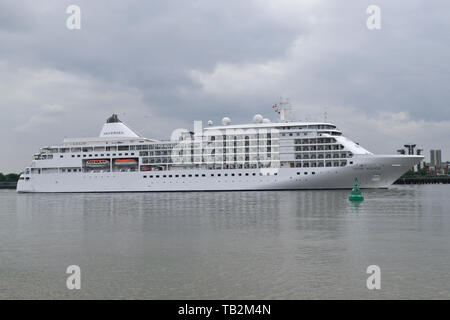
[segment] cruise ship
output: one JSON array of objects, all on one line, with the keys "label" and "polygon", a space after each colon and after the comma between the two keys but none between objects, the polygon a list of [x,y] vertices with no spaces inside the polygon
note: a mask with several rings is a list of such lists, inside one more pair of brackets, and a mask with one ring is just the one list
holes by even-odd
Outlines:
[{"label": "cruise ship", "polygon": [[287,107],[273,105],[279,117],[275,122],[256,114],[251,123],[234,125],[228,117],[223,118],[221,125],[215,126],[210,120],[204,128],[200,121],[194,122],[194,130],[176,129],[168,141],[145,138],[139,135],[119,119],[116,113],[108,118],[98,137],[65,139],[61,145],[44,147],[34,155],[30,165],[21,174],[16,191],[25,193],[118,192],[226,191],[255,190],[348,189],[352,188],[355,177],[361,188],[387,188],[404,173],[422,160],[423,156],[397,155],[376,155],[349,139],[332,123],[296,121],[287,119]]}]

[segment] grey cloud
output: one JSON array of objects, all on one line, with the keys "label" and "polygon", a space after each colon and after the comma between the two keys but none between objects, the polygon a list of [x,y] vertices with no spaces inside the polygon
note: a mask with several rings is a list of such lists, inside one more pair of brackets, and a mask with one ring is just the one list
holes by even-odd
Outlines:
[{"label": "grey cloud", "polygon": [[[3,134],[9,136],[20,135],[14,128],[39,131],[40,136],[23,146],[29,149],[46,140],[58,142],[61,135],[80,135],[97,134],[98,127],[110,111],[126,113],[125,119],[143,134],[160,137],[167,136],[177,125],[189,125],[192,120],[213,120],[217,123],[225,115],[230,116],[235,123],[249,120],[255,112],[274,117],[270,106],[281,96],[290,97],[302,116],[313,114],[317,117],[327,108],[330,120],[348,124],[341,116],[343,108],[361,113],[366,120],[379,117],[380,112],[407,113],[409,122],[423,120],[433,123],[450,119],[448,84],[450,47],[447,40],[450,34],[449,3],[443,0],[429,1],[422,0],[400,1],[376,0],[382,11],[382,30],[367,31],[365,9],[374,1],[235,1],[136,1],[13,1],[5,0],[0,5],[0,80],[8,94],[0,97],[0,109],[9,111],[11,120]],[[75,31],[66,30],[66,7],[71,4],[80,5],[82,13],[82,29]],[[47,116],[41,109],[47,105],[62,105],[65,111],[56,124],[38,122]],[[217,91],[209,91],[207,83],[200,82],[192,76],[194,71],[205,76],[206,81],[217,83]],[[63,77],[47,81],[41,70],[59,71]],[[68,128],[70,120],[83,122],[78,128]],[[222,66],[229,66],[230,74],[217,74]],[[10,150],[14,150],[11,142],[1,142]],[[37,77],[32,84],[24,80],[32,76]],[[382,143],[374,149],[383,150]]]}]

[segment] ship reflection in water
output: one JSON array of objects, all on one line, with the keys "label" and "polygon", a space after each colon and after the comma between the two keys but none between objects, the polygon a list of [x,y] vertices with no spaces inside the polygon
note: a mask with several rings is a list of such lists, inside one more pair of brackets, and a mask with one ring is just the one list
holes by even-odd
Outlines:
[{"label": "ship reflection in water", "polygon": [[[11,190],[0,190],[0,233],[1,249],[0,298],[66,298],[211,299],[221,299],[390,298],[448,298],[450,254],[450,217],[446,208],[449,186],[395,186],[388,190],[364,190],[365,201],[356,205],[347,200],[349,191],[216,192],[85,194],[17,194]],[[374,264],[380,266],[382,275],[382,290],[367,290],[366,285],[366,267]],[[67,290],[66,285],[66,267],[75,264],[81,267],[81,290]]]}]

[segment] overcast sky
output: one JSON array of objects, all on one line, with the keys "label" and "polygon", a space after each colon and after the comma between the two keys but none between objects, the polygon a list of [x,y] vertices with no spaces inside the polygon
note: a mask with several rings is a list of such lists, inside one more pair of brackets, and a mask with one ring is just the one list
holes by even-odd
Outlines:
[{"label": "overcast sky", "polygon": [[[442,148],[444,160],[450,160],[450,2],[446,0],[370,0],[290,0],[218,1],[208,0],[170,1],[91,0],[87,1],[0,0],[0,73],[1,147],[0,172],[19,172],[30,163],[32,155],[42,146],[60,143],[64,137],[80,137],[97,136],[106,118],[113,112],[144,137],[169,138],[172,130],[182,127],[191,128],[194,120],[213,120],[217,125],[225,115],[235,123],[249,122],[256,112],[275,121],[276,116],[271,107],[282,97],[290,98],[299,120],[324,120],[324,114],[349,137],[375,153],[390,154],[409,141],[424,147],[428,159],[430,149]],[[373,3],[381,8],[381,30],[370,30],[366,27],[367,7]],[[73,3],[81,8],[81,30],[68,30],[66,8]]]}]

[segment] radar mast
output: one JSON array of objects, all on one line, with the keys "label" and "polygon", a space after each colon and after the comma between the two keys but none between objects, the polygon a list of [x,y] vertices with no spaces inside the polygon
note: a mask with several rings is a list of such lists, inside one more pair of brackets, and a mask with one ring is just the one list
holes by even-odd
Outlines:
[{"label": "radar mast", "polygon": [[280,98],[279,106],[278,107],[278,111],[280,122],[290,122],[295,121],[293,113],[293,110],[288,98],[285,100],[282,99],[284,98]]}]

